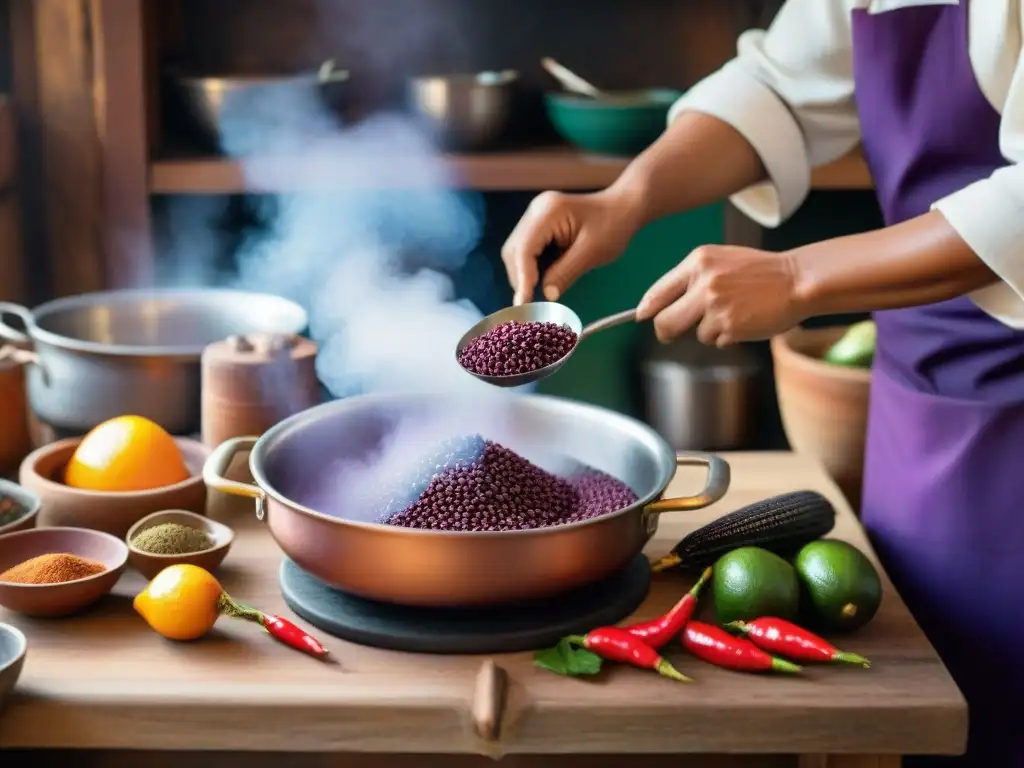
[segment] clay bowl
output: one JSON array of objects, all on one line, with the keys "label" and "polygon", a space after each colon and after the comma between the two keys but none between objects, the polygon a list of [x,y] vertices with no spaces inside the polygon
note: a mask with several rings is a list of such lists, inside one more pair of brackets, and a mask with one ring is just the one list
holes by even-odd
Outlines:
[{"label": "clay bowl", "polygon": [[127,564],[128,549],[124,542],[108,534],[94,530],[79,528],[39,528],[0,536],[0,573],[24,561],[44,554],[67,553],[97,561],[105,565],[107,570],[96,575],[65,583],[38,585],[22,584],[0,581],[0,605],[12,611],[35,617],[54,617],[72,614],[89,606],[111,591]]},{"label": "clay bowl", "polygon": [[771,341],[779,409],[787,439],[795,452],[813,457],[825,467],[856,510],[859,506],[866,435],[871,371],[835,365],[821,359],[830,346],[846,332],[846,326],[815,329],[795,328]]},{"label": "clay bowl", "polygon": [[41,527],[78,527],[104,532],[123,540],[130,527],[147,515],[163,510],[180,509],[201,514],[205,512],[206,490],[202,477],[202,468],[209,451],[201,442],[184,438],[175,438],[186,464],[192,474],[190,478],[179,483],[150,490],[125,492],[106,492],[83,490],[64,485],[63,477],[66,466],[82,438],[69,438],[41,447],[24,459],[19,472],[20,484],[41,496],[42,506],[36,524]]},{"label": "clay bowl", "polygon": [[[129,561],[146,579],[151,579],[168,566],[178,564],[191,564],[212,572],[220,565],[227,555],[235,536],[234,531],[227,526],[194,513],[182,510],[167,510],[148,515],[136,523],[128,532],[126,539],[129,551]],[[133,546],[132,541],[138,534],[147,529],[167,522],[172,522],[198,529],[206,533],[215,544],[212,548],[197,553],[164,555],[145,552]]]},{"label": "clay bowl", "polygon": [[41,499],[37,494],[11,481],[0,479],[0,498],[5,497],[11,498],[27,509],[26,513],[17,519],[0,526],[0,535],[30,529],[35,526],[41,505]]},{"label": "clay bowl", "polygon": [[19,630],[11,625],[0,623],[0,710],[2,710],[20,675],[23,667],[27,649],[27,641],[25,635]]}]

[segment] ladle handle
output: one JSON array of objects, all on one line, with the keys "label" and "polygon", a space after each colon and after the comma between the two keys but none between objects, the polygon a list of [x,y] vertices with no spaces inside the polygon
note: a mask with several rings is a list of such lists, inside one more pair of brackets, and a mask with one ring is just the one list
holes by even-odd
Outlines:
[{"label": "ladle handle", "polygon": [[601,319],[589,324],[583,328],[580,337],[580,341],[595,333],[620,325],[636,321],[636,309],[631,309]]},{"label": "ladle handle", "polygon": [[544,57],[541,61],[543,67],[568,90],[594,98],[600,97],[600,92],[597,88],[550,57]]},{"label": "ladle handle", "polygon": [[340,70],[336,68],[336,64],[334,59],[327,59],[320,66],[317,73],[317,79],[320,84],[325,84],[348,81],[350,74],[347,70]]}]

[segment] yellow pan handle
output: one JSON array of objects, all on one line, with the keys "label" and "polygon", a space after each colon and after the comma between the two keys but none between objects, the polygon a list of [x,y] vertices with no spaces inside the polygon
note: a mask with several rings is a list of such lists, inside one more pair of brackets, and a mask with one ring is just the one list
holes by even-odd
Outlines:
[{"label": "yellow pan handle", "polygon": [[705,486],[701,492],[693,496],[662,499],[646,506],[647,512],[656,513],[702,509],[720,500],[728,490],[730,483],[730,468],[728,463],[717,455],[697,452],[679,452],[676,458],[676,466],[707,466],[708,476]]},{"label": "yellow pan handle", "polygon": [[238,453],[252,449],[258,440],[256,436],[243,436],[227,440],[215,448],[206,460],[203,469],[203,478],[207,487],[232,495],[262,500],[265,496],[264,492],[256,485],[228,479],[225,475],[233,459]]}]

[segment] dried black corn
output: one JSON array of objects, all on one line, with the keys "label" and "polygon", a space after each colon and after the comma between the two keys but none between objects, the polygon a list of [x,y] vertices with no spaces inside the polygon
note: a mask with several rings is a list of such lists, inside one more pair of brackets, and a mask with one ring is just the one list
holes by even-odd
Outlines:
[{"label": "dried black corn", "polygon": [[730,513],[689,534],[677,544],[669,554],[652,564],[652,571],[659,572],[674,568],[696,569],[710,566],[724,553],[740,547],[755,546],[783,555],[790,554],[809,542],[822,537],[833,529],[835,518],[835,508],[823,495],[812,491],[796,491],[757,502]]}]

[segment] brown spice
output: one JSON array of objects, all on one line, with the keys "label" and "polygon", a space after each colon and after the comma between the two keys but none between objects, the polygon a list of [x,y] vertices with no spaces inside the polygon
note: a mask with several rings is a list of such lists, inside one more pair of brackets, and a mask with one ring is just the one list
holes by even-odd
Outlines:
[{"label": "brown spice", "polygon": [[0,574],[0,581],[19,584],[54,584],[72,581],[96,575],[106,570],[106,566],[98,562],[71,554],[61,553],[41,555],[18,564]]}]

